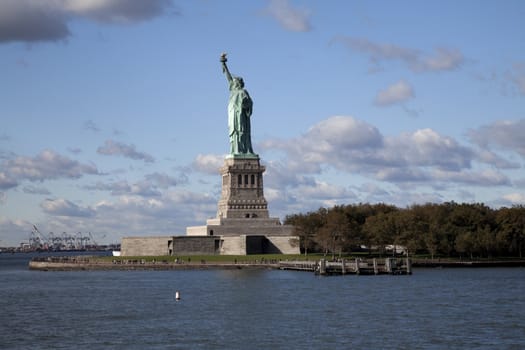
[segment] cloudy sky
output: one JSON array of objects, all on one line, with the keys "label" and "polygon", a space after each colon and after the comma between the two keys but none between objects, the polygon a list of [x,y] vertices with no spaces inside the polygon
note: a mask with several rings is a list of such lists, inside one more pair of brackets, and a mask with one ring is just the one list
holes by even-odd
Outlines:
[{"label": "cloudy sky", "polygon": [[17,245],[28,237],[34,223],[43,232],[90,232],[102,243],[118,242],[122,236],[184,234],[187,225],[199,225],[215,215],[220,192],[218,169],[228,151],[227,120],[228,87],[220,67],[220,53],[228,52],[230,72],[243,77],[254,104],[251,132],[255,150],[266,167],[265,194],[273,217],[340,204],[383,202],[400,206],[429,202],[482,202],[495,208],[525,203],[525,1],[306,1],[46,0],[0,0],[0,245]]}]

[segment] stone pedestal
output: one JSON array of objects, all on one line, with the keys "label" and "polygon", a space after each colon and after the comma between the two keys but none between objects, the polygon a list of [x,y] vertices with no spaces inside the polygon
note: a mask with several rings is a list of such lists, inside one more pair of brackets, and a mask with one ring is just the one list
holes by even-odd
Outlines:
[{"label": "stone pedestal", "polygon": [[222,178],[222,189],[221,198],[218,203],[218,207],[217,218],[269,218],[268,205],[263,192],[263,174],[266,168],[261,165],[258,157],[254,158],[247,158],[231,157],[225,159],[224,165],[220,170]]},{"label": "stone pedestal", "polygon": [[263,174],[266,168],[260,164],[259,156],[247,157],[234,156],[226,158],[223,166],[220,170],[222,181],[222,190],[216,218],[207,220],[206,225],[201,226],[187,227],[186,236],[213,236],[220,237],[219,246],[219,253],[239,255],[261,253],[274,253],[299,254],[299,238],[293,235],[293,225],[282,225],[279,219],[269,217],[268,204],[264,197]]}]

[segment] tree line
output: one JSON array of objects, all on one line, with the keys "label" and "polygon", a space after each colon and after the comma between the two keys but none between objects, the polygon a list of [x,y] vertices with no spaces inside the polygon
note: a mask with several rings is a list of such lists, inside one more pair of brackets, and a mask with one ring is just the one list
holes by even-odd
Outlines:
[{"label": "tree line", "polygon": [[525,206],[503,207],[495,210],[481,203],[470,204],[464,203],[447,202],[440,204],[429,203],[402,208],[385,204],[368,204],[340,205],[329,208],[320,208],[316,211],[285,216],[284,223],[294,225],[295,234],[300,237],[301,251],[305,253],[318,252],[335,255],[364,249],[370,251],[374,250],[383,255],[389,245],[401,245],[411,254],[428,254],[432,258],[437,256],[479,258],[505,257],[509,256],[522,258],[525,246]]}]

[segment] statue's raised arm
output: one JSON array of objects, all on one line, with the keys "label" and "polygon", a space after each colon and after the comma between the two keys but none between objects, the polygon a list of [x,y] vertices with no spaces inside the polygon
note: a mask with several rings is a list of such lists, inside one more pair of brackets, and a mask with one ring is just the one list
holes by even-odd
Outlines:
[{"label": "statue's raised arm", "polygon": [[221,56],[220,60],[222,64],[223,71],[225,74],[229,83],[233,82],[232,81],[232,77],[230,73],[226,64],[227,60],[226,53],[222,53]]}]

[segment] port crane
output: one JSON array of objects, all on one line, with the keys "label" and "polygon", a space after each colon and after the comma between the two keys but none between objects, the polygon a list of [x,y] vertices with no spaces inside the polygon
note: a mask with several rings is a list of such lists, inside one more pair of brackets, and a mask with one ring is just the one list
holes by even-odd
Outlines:
[{"label": "port crane", "polygon": [[33,225],[29,238],[29,243],[26,249],[31,250],[83,250],[88,248],[91,246],[96,246],[97,244],[91,232],[84,234],[80,231],[75,234],[69,234],[65,232],[61,234],[56,234],[50,231],[48,235],[44,234],[38,229],[36,225]]}]

